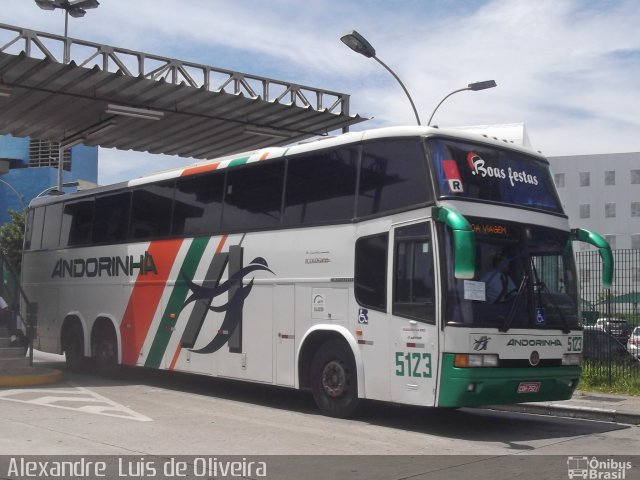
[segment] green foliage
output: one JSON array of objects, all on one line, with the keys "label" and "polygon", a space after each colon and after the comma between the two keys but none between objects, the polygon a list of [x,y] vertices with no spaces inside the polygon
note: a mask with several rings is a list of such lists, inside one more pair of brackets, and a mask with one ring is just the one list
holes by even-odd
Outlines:
[{"label": "green foliage", "polygon": [[611,382],[607,372],[601,371],[592,371],[587,369],[584,370],[579,382],[578,389],[584,391],[589,391],[605,393],[611,393],[629,395],[640,396],[640,375],[629,375],[629,372],[622,372],[612,371],[611,378]]},{"label": "green foliage", "polygon": [[25,212],[21,212],[10,210],[9,213],[11,221],[0,226],[0,250],[13,270],[18,275],[20,275],[21,267],[21,260],[23,247],[25,223]]}]

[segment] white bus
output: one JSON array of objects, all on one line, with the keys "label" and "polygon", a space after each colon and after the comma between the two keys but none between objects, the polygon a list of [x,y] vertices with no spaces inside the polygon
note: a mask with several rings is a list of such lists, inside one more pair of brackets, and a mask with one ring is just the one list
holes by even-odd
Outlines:
[{"label": "white bus", "polygon": [[40,309],[36,349],[65,354],[70,369],[82,369],[91,363],[102,373],[127,365],[188,372],[310,390],[322,413],[340,417],[351,416],[361,398],[442,408],[564,399],[571,397],[581,374],[582,329],[578,309],[578,288],[571,240],[587,241],[599,248],[604,260],[604,282],[610,282],[613,268],[610,248],[600,235],[582,230],[570,230],[544,157],[528,149],[474,134],[425,127],[374,129],[284,148],[272,148],[203,163],[89,191],[33,200],[28,214],[23,265],[23,288]]}]

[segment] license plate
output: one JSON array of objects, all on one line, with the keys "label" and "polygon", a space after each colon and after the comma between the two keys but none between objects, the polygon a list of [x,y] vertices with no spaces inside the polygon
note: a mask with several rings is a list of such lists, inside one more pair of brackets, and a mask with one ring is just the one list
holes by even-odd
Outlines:
[{"label": "license plate", "polygon": [[538,393],[539,391],[541,386],[541,382],[522,382],[518,384],[517,394]]}]

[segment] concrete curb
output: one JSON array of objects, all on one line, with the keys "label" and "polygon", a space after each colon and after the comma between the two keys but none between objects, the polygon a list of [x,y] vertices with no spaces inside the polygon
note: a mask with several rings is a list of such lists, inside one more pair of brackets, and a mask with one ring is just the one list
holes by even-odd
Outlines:
[{"label": "concrete curb", "polygon": [[486,406],[486,408],[493,410],[533,414],[574,418],[618,423],[636,425],[640,425],[640,414],[619,411],[614,409],[609,409],[557,404],[517,404],[513,405]]},{"label": "concrete curb", "polygon": [[0,388],[23,387],[54,384],[61,381],[63,377],[63,372],[59,370],[41,367],[34,367],[23,371],[9,372],[0,372]]}]

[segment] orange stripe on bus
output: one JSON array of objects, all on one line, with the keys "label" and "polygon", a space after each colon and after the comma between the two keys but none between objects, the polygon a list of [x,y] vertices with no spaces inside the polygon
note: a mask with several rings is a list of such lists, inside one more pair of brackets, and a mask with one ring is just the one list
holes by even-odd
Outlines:
[{"label": "orange stripe on bus", "polygon": [[180,176],[186,176],[195,174],[208,172],[216,170],[220,164],[218,163],[212,163],[214,164],[209,164],[185,169]]},{"label": "orange stripe on bus", "polygon": [[120,327],[122,343],[122,364],[137,365],[140,353],[167,282],[170,272],[182,243],[181,239],[152,242],[147,251],[153,258],[158,274],[138,274],[123,318]]},{"label": "orange stripe on bus", "polygon": [[170,364],[169,369],[170,370],[174,370],[176,364],[180,354],[182,348],[180,344],[178,344],[178,346]]}]

